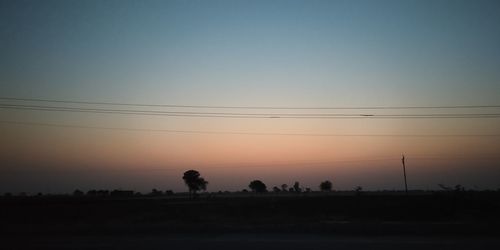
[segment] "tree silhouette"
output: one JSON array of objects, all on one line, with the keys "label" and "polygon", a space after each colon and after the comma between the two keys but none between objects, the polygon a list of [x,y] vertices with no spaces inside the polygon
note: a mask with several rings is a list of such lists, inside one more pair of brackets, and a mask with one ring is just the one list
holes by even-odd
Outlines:
[{"label": "tree silhouette", "polygon": [[328,180],[321,182],[319,188],[320,186],[320,190],[325,192],[329,191],[328,192],[332,190],[332,182],[328,181]]},{"label": "tree silhouette", "polygon": [[299,193],[303,190],[300,188],[300,183],[297,181],[296,181],[293,186],[293,190],[298,193]]},{"label": "tree silhouette", "polygon": [[162,196],[163,194],[163,192],[159,190],[155,189],[152,189],[151,194],[150,192],[150,196]]},{"label": "tree silhouette", "polygon": [[276,186],[273,187],[273,192],[275,192],[276,193],[281,191],[281,189]]},{"label": "tree silhouette", "polygon": [[288,192],[288,185],[287,184],[283,184],[281,185],[282,191],[286,192],[287,190]]},{"label": "tree silhouette", "polygon": [[267,191],[267,187],[266,186],[262,181],[258,180],[253,180],[255,181],[250,182],[249,187],[251,190],[257,193],[262,193]]},{"label": "tree silhouette", "polygon": [[198,171],[194,170],[189,170],[184,173],[184,174],[182,178],[189,189],[189,196],[190,198],[195,195],[197,191],[202,190],[206,190],[206,189],[208,182],[203,179],[205,178],[200,177],[200,173]]}]

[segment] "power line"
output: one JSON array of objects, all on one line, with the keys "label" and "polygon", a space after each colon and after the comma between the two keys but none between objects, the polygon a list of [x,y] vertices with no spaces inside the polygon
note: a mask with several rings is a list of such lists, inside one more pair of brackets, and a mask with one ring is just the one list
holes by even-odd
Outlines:
[{"label": "power line", "polygon": [[430,106],[372,106],[332,107],[321,106],[315,107],[308,107],[276,106],[234,106],[212,105],[189,105],[167,104],[150,104],[138,103],[116,102],[107,102],[85,101],[76,101],[68,100],[50,99],[28,98],[0,97],[0,100],[31,102],[59,103],[72,104],[100,105],[119,106],[155,107],[185,108],[215,109],[255,109],[294,110],[319,110],[323,109],[330,110],[363,110],[392,109],[469,109],[492,108],[500,108],[500,105],[452,105]]},{"label": "power line", "polygon": [[157,129],[135,128],[113,127],[90,126],[80,125],[75,125],[51,123],[27,122],[14,121],[0,120],[0,123],[15,125],[33,126],[54,127],[59,128],[82,129],[114,130],[119,131],[142,132],[157,132],[170,133],[193,134],[203,134],[226,135],[247,135],[270,136],[303,136],[326,137],[432,137],[500,137],[500,134],[330,134],[308,133],[272,133],[250,132],[238,132],[216,131],[185,130]]},{"label": "power line", "polygon": [[131,115],[144,115],[167,116],[192,117],[232,118],[275,118],[312,119],[335,119],[370,118],[381,119],[412,118],[410,119],[424,118],[428,119],[435,118],[500,118],[500,113],[454,113],[432,114],[366,114],[332,113],[307,114],[303,113],[246,113],[224,112],[195,112],[173,111],[147,110],[117,109],[91,108],[54,106],[32,105],[24,105],[0,103],[0,108],[9,109],[43,111],[75,112],[108,114]]}]

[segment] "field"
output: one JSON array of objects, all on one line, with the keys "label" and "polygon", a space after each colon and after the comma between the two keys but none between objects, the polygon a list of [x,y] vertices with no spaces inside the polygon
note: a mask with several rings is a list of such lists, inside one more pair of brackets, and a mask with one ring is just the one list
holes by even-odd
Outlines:
[{"label": "field", "polygon": [[220,250],[237,243],[244,249],[252,247],[276,249],[286,245],[290,249],[307,249],[312,246],[319,248],[330,246],[353,248],[380,247],[384,249],[397,249],[403,246],[418,249],[424,246],[433,249],[441,249],[445,246],[457,249],[474,246],[493,247],[500,246],[500,215],[500,194],[496,192],[430,192],[412,193],[407,196],[397,192],[364,192],[360,194],[335,192],[331,193],[289,194],[210,194],[191,199],[184,195],[149,197],[83,197],[63,196],[20,197],[4,197],[0,199],[3,242],[16,249],[33,248],[73,248],[79,245],[82,249],[95,248],[120,247],[161,249],[165,246],[186,249],[197,249],[207,245]]}]

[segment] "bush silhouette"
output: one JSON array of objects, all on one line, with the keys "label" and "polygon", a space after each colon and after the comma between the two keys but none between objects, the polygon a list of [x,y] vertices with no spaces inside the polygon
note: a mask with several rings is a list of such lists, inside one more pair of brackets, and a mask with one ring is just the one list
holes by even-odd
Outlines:
[{"label": "bush silhouette", "polygon": [[332,191],[332,182],[331,182],[327,180],[322,182],[321,181],[319,188],[320,186],[320,190],[326,192]]},{"label": "bush silhouette", "polygon": [[200,173],[198,171],[194,170],[189,170],[184,173],[184,174],[182,178],[189,189],[189,195],[190,199],[193,195],[196,195],[196,192],[200,190],[206,190],[206,189],[208,182],[203,179],[205,178],[200,177]]},{"label": "bush silhouette", "polygon": [[80,191],[82,190],[76,189],[73,193],[74,196],[83,196],[84,194],[84,192]]},{"label": "bush silhouette", "polygon": [[163,192],[159,190],[155,189],[152,189],[151,193],[148,195],[153,196],[162,196],[163,194]]},{"label": "bush silhouette", "polygon": [[360,186],[356,186],[354,190],[356,195],[356,196],[360,196],[362,192],[363,188]]},{"label": "bush silhouette", "polygon": [[298,193],[302,192],[302,188],[300,188],[300,183],[297,181],[296,181],[293,186],[293,191]]},{"label": "bush silhouette", "polygon": [[267,192],[267,188],[265,184],[261,181],[259,180],[255,180],[251,182],[250,181],[249,187],[251,190],[257,193],[260,193]]}]

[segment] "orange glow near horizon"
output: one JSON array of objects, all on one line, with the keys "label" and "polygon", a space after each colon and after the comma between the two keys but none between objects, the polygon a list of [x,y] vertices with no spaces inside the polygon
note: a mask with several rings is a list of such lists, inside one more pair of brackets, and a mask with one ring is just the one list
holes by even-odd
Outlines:
[{"label": "orange glow near horizon", "polygon": [[[314,189],[319,181],[327,179],[333,180],[335,189],[350,189],[354,186],[360,185],[370,189],[399,189],[401,185],[400,157],[403,152],[407,156],[410,188],[433,189],[438,183],[472,185],[481,186],[485,181],[491,183],[498,175],[498,149],[500,145],[499,137],[431,137],[363,136],[367,135],[416,134],[496,134],[499,129],[488,122],[466,122],[455,124],[448,120],[430,122],[399,120],[336,121],[254,120],[250,119],[232,120],[200,119],[171,120],[155,119],[123,119],[108,121],[132,128],[152,128],[194,131],[219,131],[261,133],[308,134],[357,134],[362,136],[307,136],[180,133],[62,128],[58,127],[18,126],[1,125],[5,133],[0,150],[4,165],[0,170],[4,176],[10,176],[21,186],[27,175],[42,176],[46,179],[67,180],[68,190],[78,186],[93,188],[126,188],[146,190],[156,186],[181,191],[185,188],[179,176],[188,169],[197,169],[210,181],[209,190],[242,190],[252,179],[261,179],[271,187],[284,183],[291,184],[296,180]],[[51,184],[41,180],[30,180],[32,187],[51,191]],[[95,123],[107,124],[108,120],[94,120]],[[469,131],[471,127],[479,128],[479,131]]]},{"label": "orange glow near horizon", "polygon": [[410,161],[412,158],[435,158],[442,162],[457,162],[456,157],[463,159],[476,159],[497,153],[493,150],[499,147],[499,141],[494,138],[460,138],[381,137],[318,137],[267,135],[214,135],[125,132],[116,132],[87,130],[83,131],[42,129],[43,132],[28,135],[24,133],[25,141],[18,136],[10,135],[13,142],[10,146],[3,145],[2,150],[5,155],[30,155],[28,160],[67,165],[68,167],[85,165],[102,168],[119,169],[163,168],[170,169],[196,168],[209,171],[214,174],[246,172],[253,167],[262,168],[269,166],[266,171],[274,174],[291,169],[307,168],[309,172],[319,171],[326,166],[346,172],[355,172],[371,161],[394,161],[396,166],[401,153],[405,153]]}]

